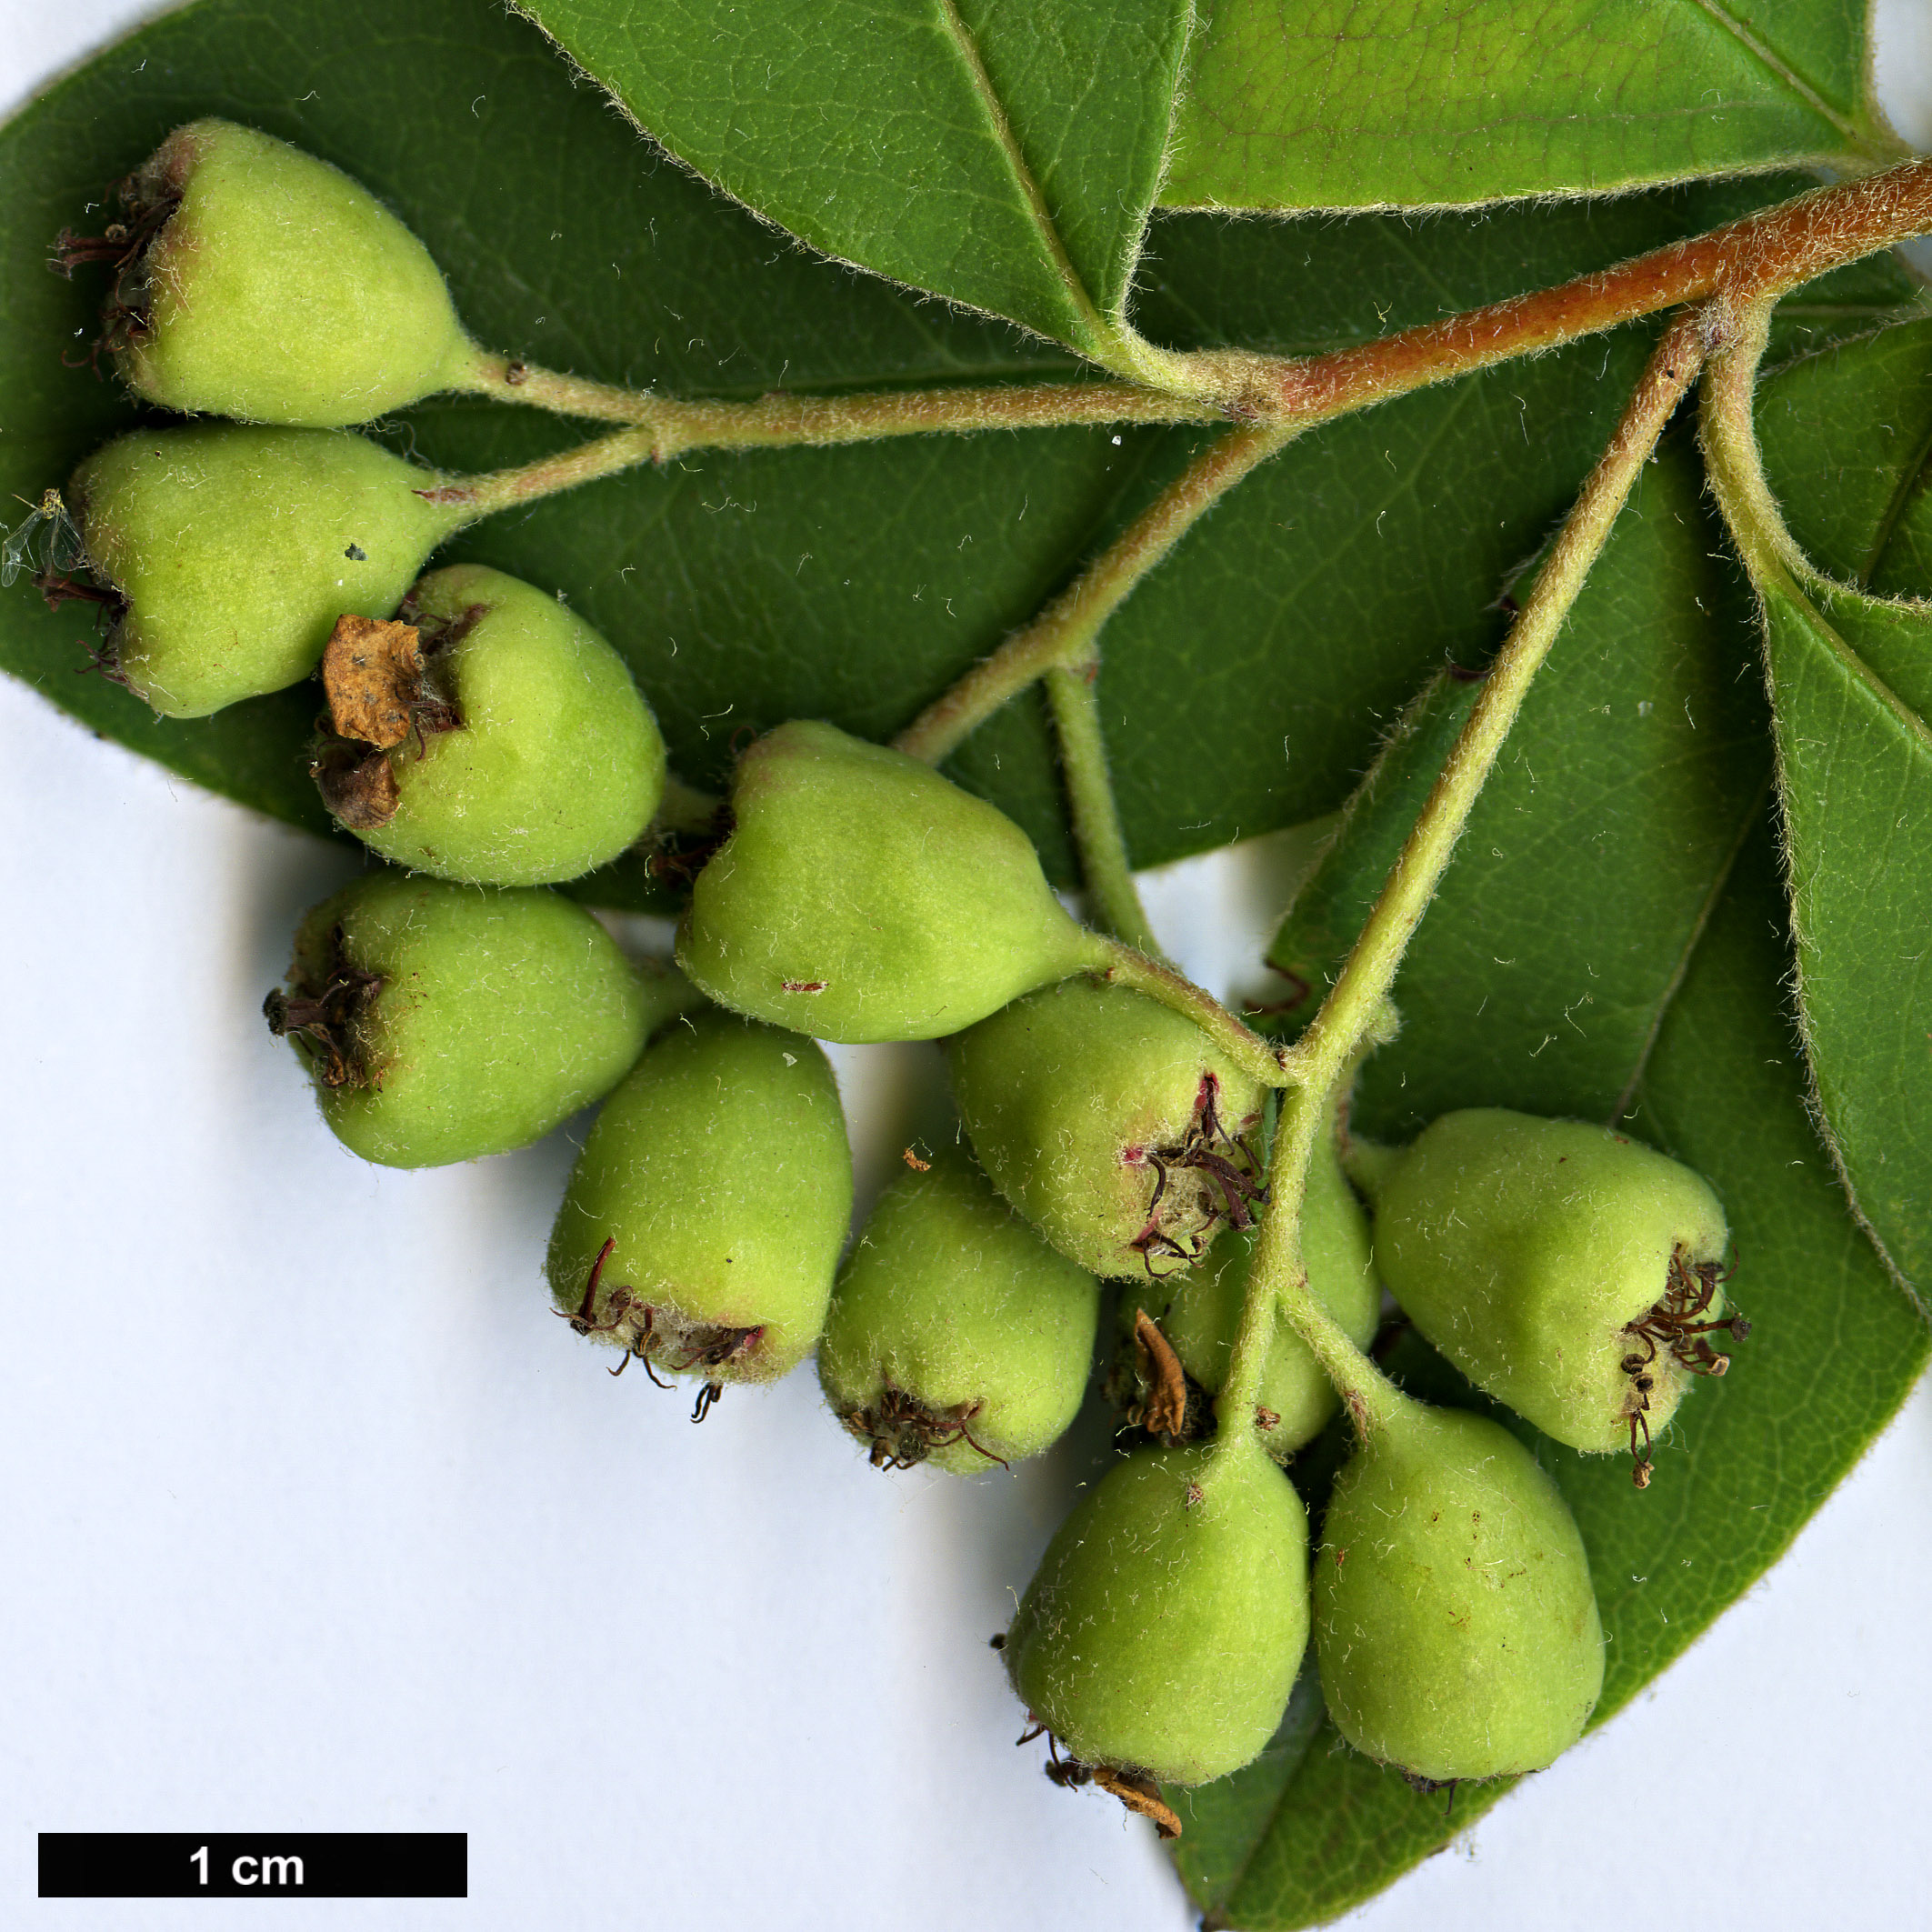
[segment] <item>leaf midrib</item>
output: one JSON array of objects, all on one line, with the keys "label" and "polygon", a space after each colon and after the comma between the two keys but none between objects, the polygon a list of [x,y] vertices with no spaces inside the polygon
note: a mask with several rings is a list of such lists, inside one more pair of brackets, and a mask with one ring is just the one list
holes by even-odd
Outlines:
[{"label": "leaf midrib", "polygon": [[[1829,651],[1854,682],[1890,715],[1897,727],[1923,757],[1932,758],[1932,726],[1884,680],[1833,624],[1815,598],[1794,586],[1791,593]],[[1820,587],[1828,592],[1836,589],[1840,596],[1859,596],[1863,595],[1822,582]],[[1887,600],[1863,596],[1866,603],[1881,604]]]},{"label": "leaf midrib", "polygon": [[1855,150],[1863,153],[1871,151],[1869,141],[1855,121],[1831,106],[1820,92],[1717,0],[1690,0],[1692,4],[1723,31],[1731,35],[1739,45],[1811,110],[1839,131]]},{"label": "leaf midrib", "polygon": [[953,41],[971,86],[1024,199],[1036,234],[1078,318],[1091,332],[1091,343],[1076,346],[1097,349],[1110,331],[1070,258],[1038,185],[1018,145],[1005,107],[986,72],[976,41],[958,12],[955,0],[936,0],[941,25]]},{"label": "leaf midrib", "polygon": [[1932,462],[1932,421],[1928,421],[1927,430],[1910,463],[1904,466],[1899,478],[1881,515],[1865,558],[1853,580],[1860,586],[1867,586],[1885,558],[1909,501],[1925,485],[1927,464]]},{"label": "leaf midrib", "polygon": [[1657,1001],[1653,1021],[1637,1056],[1632,1072],[1605,1125],[1614,1129],[1627,1114],[1636,1098],[1667,1018],[1687,978],[1698,948],[1727,890],[1736,864],[1760,819],[1774,778],[1767,763],[1766,776],[1742,816],[1737,836],[1716,872],[1708,891],[1687,936],[1677,962]]}]

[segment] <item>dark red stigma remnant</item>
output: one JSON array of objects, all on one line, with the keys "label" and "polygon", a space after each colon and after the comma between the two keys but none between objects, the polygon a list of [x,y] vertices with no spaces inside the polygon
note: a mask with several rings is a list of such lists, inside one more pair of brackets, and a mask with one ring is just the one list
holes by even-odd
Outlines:
[{"label": "dark red stigma remnant", "polygon": [[90,366],[98,376],[101,354],[115,354],[145,339],[151,326],[151,292],[145,261],[154,241],[180,204],[179,190],[146,183],[136,174],[123,178],[109,188],[103,200],[118,200],[125,218],[107,224],[100,236],[82,236],[65,227],[57,236],[47,265],[70,281],[76,268],[94,264],[106,264],[114,274],[103,309],[103,328],[84,358],[62,357],[68,366]]},{"label": "dark red stigma remnant", "polygon": [[[647,1378],[657,1387],[670,1387],[658,1376],[653,1361],[673,1375],[724,1368],[747,1356],[762,1338],[765,1324],[745,1327],[675,1320],[660,1326],[663,1312],[642,1300],[627,1284],[612,1286],[606,1302],[606,1320],[595,1320],[596,1301],[603,1271],[617,1242],[611,1236],[603,1244],[589,1271],[584,1296],[576,1312],[553,1308],[552,1313],[568,1320],[575,1333],[585,1336],[617,1333],[628,1320],[635,1329],[619,1366],[606,1373],[620,1376],[634,1357],[642,1363]],[[725,1391],[724,1381],[712,1375],[705,1380],[695,1403],[692,1422],[702,1422]]]},{"label": "dark red stigma remnant", "polygon": [[[1127,1246],[1140,1254],[1149,1276],[1164,1278],[1155,1266],[1155,1256],[1176,1260],[1179,1266],[1164,1271],[1171,1275],[1198,1259],[1206,1246],[1205,1232],[1224,1219],[1239,1230],[1254,1226],[1253,1203],[1267,1204],[1259,1153],[1246,1136],[1229,1134],[1216,1111],[1220,1083],[1211,1071],[1201,1076],[1189,1127],[1180,1142],[1162,1148],[1129,1147],[1122,1153],[1125,1165],[1154,1166],[1156,1176],[1145,1226]],[[1198,1212],[1199,1223],[1178,1236],[1169,1231],[1162,1209],[1172,1186],[1177,1197],[1184,1183],[1174,1180],[1175,1170],[1202,1176],[1206,1186],[1195,1187],[1193,1201],[1180,1200],[1179,1213]]]},{"label": "dark red stigma remnant", "polygon": [[903,1470],[914,1467],[936,1450],[962,1440],[990,1462],[1006,1468],[1010,1466],[975,1438],[969,1426],[984,1406],[979,1400],[935,1409],[909,1394],[888,1385],[874,1406],[840,1416],[849,1432],[869,1444],[869,1461],[872,1467]]},{"label": "dark red stigma remnant", "polygon": [[1042,1770],[1049,1780],[1062,1789],[1077,1789],[1092,1783],[1118,1799],[1128,1811],[1150,1819],[1162,1840],[1171,1840],[1182,1836],[1181,1821],[1161,1797],[1157,1782],[1149,1772],[1138,1767],[1085,1763],[1070,1757],[1062,1758],[1055,1734],[1029,1715],[1030,1727],[1016,1742],[1021,1747],[1044,1735],[1047,1739],[1049,1757]]},{"label": "dark red stigma remnant", "polygon": [[646,870],[654,880],[682,889],[687,888],[735,829],[735,818],[728,802],[720,805],[709,826],[701,829],[654,826],[646,837],[654,844],[646,859]]},{"label": "dark red stigma remnant", "polygon": [[332,931],[326,976],[319,986],[305,979],[292,995],[275,988],[265,996],[262,1009],[272,1034],[278,1038],[294,1036],[315,1066],[323,1084],[332,1089],[362,1085],[367,1076],[354,1039],[356,1025],[377,996],[385,982],[382,976],[353,966],[344,956],[344,933],[339,925]]},{"label": "dark red stigma remnant", "polygon": [[1461,1779],[1435,1780],[1407,1770],[1403,1770],[1401,1775],[1411,1788],[1420,1796],[1429,1797],[1440,1792],[1447,1793],[1443,1817],[1446,1819],[1452,1812],[1455,1792]]},{"label": "dark red stigma remnant", "polygon": [[1653,1472],[1647,1411],[1655,1380],[1652,1369],[1662,1346],[1689,1373],[1718,1377],[1727,1373],[1729,1355],[1717,1353],[1704,1337],[1712,1332],[1727,1331],[1736,1342],[1748,1337],[1752,1324],[1735,1313],[1722,1319],[1705,1318],[1718,1288],[1735,1274],[1736,1261],[1727,1269],[1716,1260],[1692,1264],[1687,1248],[1680,1244],[1672,1254],[1665,1296],[1626,1331],[1644,1345],[1626,1355],[1618,1366],[1632,1381],[1636,1401],[1628,1415],[1633,1483],[1639,1490],[1648,1487]]}]

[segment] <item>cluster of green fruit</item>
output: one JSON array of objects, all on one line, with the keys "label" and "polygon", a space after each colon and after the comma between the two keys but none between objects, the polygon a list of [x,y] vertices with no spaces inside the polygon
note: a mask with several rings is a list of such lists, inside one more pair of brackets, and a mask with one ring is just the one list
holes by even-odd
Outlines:
[{"label": "cluster of green fruit", "polygon": [[[1724,1212],[1695,1174],[1600,1128],[1482,1111],[1446,1116],[1400,1151],[1350,1139],[1330,1108],[1301,1207],[1305,1296],[1255,1279],[1279,1064],[1253,1036],[1199,1024],[1205,996],[1066,913],[1018,826],[915,759],[809,721],[781,725],[742,755],[677,933],[676,967],[632,963],[588,912],[549,891],[646,837],[666,785],[663,741],[620,656],[549,595],[474,566],[417,573],[473,504],[342,426],[441,387],[505,381],[505,363],[471,345],[421,244],[337,171],[249,130],[203,121],[179,130],[126,185],[127,219],[99,244],[64,239],[63,264],[105,257],[115,275],[103,345],[140,395],[240,420],[135,430],[84,463],[66,492],[73,539],[35,577],[49,599],[86,596],[110,609],[117,673],[160,711],[191,716],[321,673],[329,710],[312,770],[333,812],[396,869],[373,872],[309,913],[266,1016],[307,1062],[327,1125],[363,1158],[410,1168],[524,1146],[601,1099],[555,1225],[546,1267],[556,1312],[650,1375],[694,1378],[700,1417],[727,1386],[781,1376],[815,1349],[828,1405],[878,1466],[971,1472],[1040,1454],[1069,1426],[1088,1386],[1106,1280],[1123,1282],[1108,1387],[1135,1446],[1091,1490],[1056,1537],[1003,1642],[1011,1677],[1070,1783],[1095,1781],[1176,1830],[1158,1786],[1213,1780],[1253,1758],[1276,1727],[1312,1634],[1325,1696],[1343,1736],[1372,1757],[1433,1783],[1540,1767],[1579,1736],[1601,1687],[1602,1639],[1585,1550],[1556,1484],[1501,1423],[1405,1396],[1367,1359],[1387,1286],[1408,1318],[1476,1383],[1556,1440],[1589,1452],[1628,1446],[1647,1483],[1650,1442],[1697,1376],[1722,1373]],[[816,1043],[946,1040],[961,1139],[888,1187],[846,1261],[853,1176],[836,1086]],[[1307,1511],[1282,1467],[1346,1406],[1355,1439],[1311,1558]],[[1252,1410],[1227,1414],[1236,1344],[1257,1306],[1269,1319]]]}]

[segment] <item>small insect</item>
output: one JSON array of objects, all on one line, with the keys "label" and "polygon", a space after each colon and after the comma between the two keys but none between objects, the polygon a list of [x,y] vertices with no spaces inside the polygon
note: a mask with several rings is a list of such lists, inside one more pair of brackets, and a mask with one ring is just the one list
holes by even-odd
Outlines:
[{"label": "small insect", "polygon": [[0,548],[0,586],[11,586],[24,571],[32,571],[36,577],[60,578],[84,565],[85,553],[79,530],[69,514],[58,487],[46,489],[37,506],[28,503],[30,515],[7,535]]}]

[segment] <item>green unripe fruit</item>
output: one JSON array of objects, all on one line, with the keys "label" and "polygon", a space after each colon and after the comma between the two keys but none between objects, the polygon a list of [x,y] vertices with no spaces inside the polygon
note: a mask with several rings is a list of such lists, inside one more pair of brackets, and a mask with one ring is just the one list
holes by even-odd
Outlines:
[{"label": "green unripe fruit", "polygon": [[449,879],[506,885],[547,884],[575,878],[619,855],[645,832],[663,794],[666,752],[655,720],[621,658],[596,631],[543,591],[485,566],[459,564],[419,579],[393,624],[343,619],[324,655],[323,673],[336,733],[312,768],[330,809],[384,858]]},{"label": "green unripe fruit", "polygon": [[709,996],[732,1009],[829,1040],[852,1043],[933,1038],[968,1026],[1021,994],[1093,963],[1097,944],[1057,904],[1025,833],[1004,815],[907,756],[848,736],[829,725],[795,720],[759,738],[740,759],[731,799],[735,829],[699,875],[677,944],[680,965]]},{"label": "green unripe fruit", "polygon": [[886,1189],[838,1278],[818,1357],[820,1380],[830,1406],[854,1435],[870,1446],[873,1465],[905,1467],[924,1460],[961,1474],[1022,1460],[1048,1447],[1072,1422],[1086,1389],[1097,1322],[1099,1284],[1046,1244],[1003,1202],[967,1156],[946,1148],[925,1172],[908,1172]]},{"label": "green unripe fruit", "polygon": [[92,567],[125,605],[110,645],[120,672],[134,691],[165,716],[198,716],[298,682],[314,671],[339,615],[385,616],[396,606],[435,546],[461,526],[464,515],[418,494],[436,478],[358,436],[317,431],[251,428],[222,424],[134,432],[109,444],[79,465],[66,494]]},{"label": "green unripe fruit", "polygon": [[1366,1756],[1436,1783],[1520,1773],[1546,1767],[1579,1737],[1601,1691],[1605,1648],[1587,1557],[1573,1517],[1557,1485],[1507,1430],[1487,1418],[1407,1402],[1369,1428],[1332,1492],[1315,1570],[1315,1636],[1324,1696],[1342,1737]]},{"label": "green unripe fruit", "polygon": [[[1331,1138],[1324,1138],[1311,1164],[1301,1223],[1302,1258],[1312,1295],[1358,1347],[1366,1349],[1379,1326],[1381,1290],[1372,1266],[1367,1219],[1342,1171]],[[1245,1230],[1229,1236],[1203,1264],[1181,1276],[1159,1326],[1184,1370],[1209,1394],[1217,1396],[1226,1379],[1247,1287],[1256,1233]],[[1307,1347],[1278,1314],[1257,1396],[1257,1436],[1278,1460],[1312,1440],[1336,1411],[1339,1398]]]},{"label": "green unripe fruit", "polygon": [[1263,1089],[1216,1049],[1194,1022],[1140,993],[1082,977],[1069,978],[1016,1002],[947,1043],[954,1095],[978,1158],[997,1188],[1062,1252],[1097,1276],[1148,1278],[1195,1260],[1223,1225],[1249,1226],[1260,1183],[1258,1158],[1244,1139],[1260,1120]]},{"label": "green unripe fruit", "polygon": [[650,1030],[695,997],[678,975],[636,968],[587,911],[548,892],[476,890],[386,872],[365,876],[312,910],[298,927],[287,993],[272,993],[265,1006],[273,1031],[289,1036],[313,1069],[325,1122],[358,1156],[386,1166],[412,1168],[465,1160],[531,1144],[614,1086],[637,1056]]},{"label": "green unripe fruit", "polygon": [[713,1394],[727,1381],[766,1381],[786,1373],[810,1351],[821,1330],[852,1208],[852,1166],[836,1087],[822,1049],[801,1036],[709,1011],[669,1027],[606,1103],[578,1159],[551,1236],[546,1269],[556,1307],[579,1330],[639,1356],[650,1372],[699,1376]]},{"label": "green unripe fruit", "polygon": [[1081,1501],[1053,1539],[1010,1627],[1004,1653],[1012,1683],[1029,1709],[1083,1763],[1146,1773],[1160,1781],[1191,1786],[1222,1777],[1255,1758],[1276,1729],[1306,1649],[1309,1627],[1306,1514],[1292,1486],[1256,1445],[1141,1452],[1116,1465]]},{"label": "green unripe fruit", "polygon": [[138,255],[121,264],[108,313],[108,342],[124,379],[143,397],[169,408],[276,425],[330,427],[368,421],[455,383],[475,352],[459,324],[440,273],[425,248],[402,223],[346,174],[277,139],[225,121],[205,118],[176,129],[133,178],[128,225],[138,238]]},{"label": "green unripe fruit", "polygon": [[1672,1416],[1693,1374],[1722,1371],[1704,1335],[1717,1326],[1743,1333],[1747,1325],[1721,1319],[1720,1264],[1728,1236],[1724,1211],[1708,1186],[1688,1167],[1595,1125],[1485,1109],[1452,1113],[1431,1124],[1408,1148],[1364,1168],[1375,1206],[1375,1257],[1382,1277],[1422,1334],[1476,1383],[1560,1442],[1594,1453],[1644,1446],[1637,1482],[1647,1481],[1649,1436]]}]

